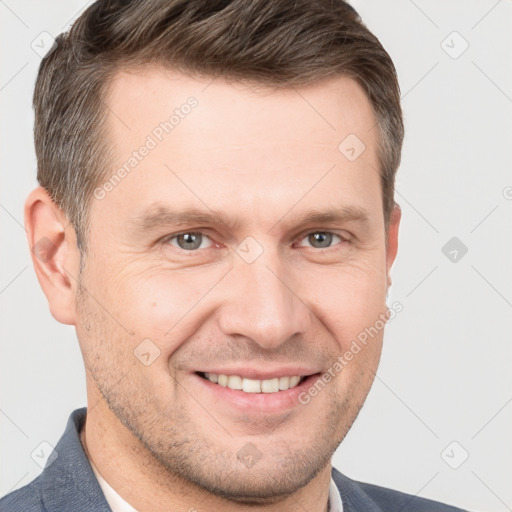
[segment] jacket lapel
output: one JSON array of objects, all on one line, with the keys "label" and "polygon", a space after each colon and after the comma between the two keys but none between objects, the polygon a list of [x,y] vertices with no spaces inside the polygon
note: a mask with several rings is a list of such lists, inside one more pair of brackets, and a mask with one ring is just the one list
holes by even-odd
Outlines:
[{"label": "jacket lapel", "polygon": [[41,476],[41,485],[42,499],[45,509],[54,512],[68,512],[72,510],[76,512],[89,512],[93,510],[99,512],[112,512],[105,498],[82,447],[79,436],[79,432],[84,422],[86,414],[86,408],[74,410],[69,419],[65,431],[55,448],[56,458],[50,457]]},{"label": "jacket lapel", "polygon": [[332,470],[332,477],[340,493],[343,506],[343,512],[384,512],[374,501],[370,499],[362,489],[352,480],[345,476],[333,467]]}]

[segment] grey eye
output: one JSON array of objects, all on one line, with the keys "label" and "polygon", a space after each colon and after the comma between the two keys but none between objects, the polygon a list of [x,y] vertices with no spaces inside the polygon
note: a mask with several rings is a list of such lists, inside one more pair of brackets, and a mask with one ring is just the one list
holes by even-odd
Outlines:
[{"label": "grey eye", "polygon": [[202,248],[204,242],[209,240],[207,236],[201,233],[188,232],[173,236],[170,240],[170,243],[184,250],[188,250],[192,251],[197,249]]},{"label": "grey eye", "polygon": [[320,248],[330,247],[333,238],[331,233],[322,232],[318,232],[314,233],[308,235],[308,240],[313,247]]},{"label": "grey eye", "polygon": [[[340,236],[336,234],[328,232],[322,232],[313,232],[307,235],[299,245],[302,246],[310,246],[316,248],[329,248],[333,243],[338,243],[342,240]],[[303,242],[307,240],[307,245]]]}]

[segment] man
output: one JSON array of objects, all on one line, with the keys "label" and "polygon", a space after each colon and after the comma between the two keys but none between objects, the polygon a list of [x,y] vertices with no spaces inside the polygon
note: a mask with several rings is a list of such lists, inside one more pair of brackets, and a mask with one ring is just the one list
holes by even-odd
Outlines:
[{"label": "man", "polygon": [[[39,185],[26,200],[25,218],[35,269],[53,315],[59,322],[75,326],[86,369],[88,408],[72,412],[67,428],[41,476],[0,501],[1,510],[276,511],[451,511],[453,507],[351,480],[331,467],[331,457],[353,423],[371,387],[379,361],[385,320],[393,314],[385,305],[391,267],[396,256],[400,210],[394,202],[394,178],[400,159],[403,130],[396,73],[388,55],[351,8],[339,0],[136,1],[99,1],[90,6],[42,63],[35,88],[35,135]],[[353,345],[370,326],[378,331],[369,341]]]}]

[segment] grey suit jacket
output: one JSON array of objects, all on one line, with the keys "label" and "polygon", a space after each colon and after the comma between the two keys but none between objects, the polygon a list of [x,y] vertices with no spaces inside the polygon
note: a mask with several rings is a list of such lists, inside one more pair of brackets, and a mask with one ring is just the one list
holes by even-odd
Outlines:
[{"label": "grey suit jacket", "polygon": [[[79,434],[86,416],[86,408],[74,410],[70,416],[64,433],[55,448],[57,458],[50,457],[43,472],[29,484],[9,494],[0,500],[0,512],[111,512],[110,508],[89,463],[80,441]],[[377,486],[351,480],[333,468],[332,476],[340,492],[343,503],[343,512],[464,512],[459,509],[439,503]]]}]

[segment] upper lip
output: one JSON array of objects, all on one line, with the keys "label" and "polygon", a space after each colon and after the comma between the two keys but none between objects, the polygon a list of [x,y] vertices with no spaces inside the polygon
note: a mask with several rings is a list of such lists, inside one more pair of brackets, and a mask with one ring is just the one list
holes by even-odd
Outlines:
[{"label": "upper lip", "polygon": [[261,370],[254,368],[244,367],[230,368],[213,368],[198,370],[195,372],[204,373],[208,373],[221,374],[229,376],[233,376],[235,375],[257,380],[265,380],[275,378],[297,376],[305,377],[319,372],[319,370],[303,367],[283,367],[272,369],[274,370],[268,369]]}]

